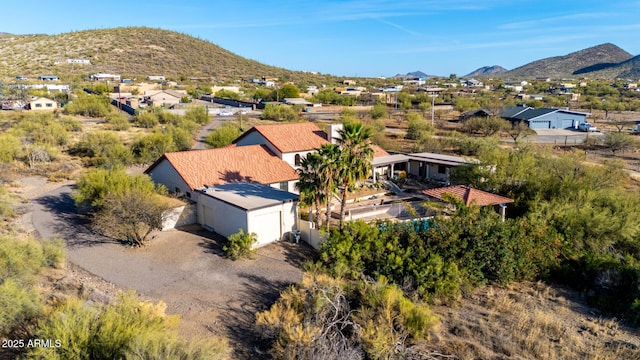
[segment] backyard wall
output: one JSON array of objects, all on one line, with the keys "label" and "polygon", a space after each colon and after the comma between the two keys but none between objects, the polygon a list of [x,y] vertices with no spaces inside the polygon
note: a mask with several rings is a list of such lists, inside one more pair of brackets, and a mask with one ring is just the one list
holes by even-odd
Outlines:
[{"label": "backyard wall", "polygon": [[187,225],[193,224],[197,223],[196,204],[190,204],[167,210],[164,214],[164,219],[162,229],[164,231]]}]

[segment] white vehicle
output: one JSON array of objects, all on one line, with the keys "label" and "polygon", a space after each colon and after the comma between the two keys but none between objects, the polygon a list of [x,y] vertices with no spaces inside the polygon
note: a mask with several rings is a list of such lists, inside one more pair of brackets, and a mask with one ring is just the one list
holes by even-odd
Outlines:
[{"label": "white vehicle", "polygon": [[583,123],[579,125],[578,129],[582,131],[589,132],[596,132],[598,131],[596,127],[589,123]]},{"label": "white vehicle", "polygon": [[219,116],[232,116],[234,115],[233,112],[229,111],[221,111],[219,114]]}]

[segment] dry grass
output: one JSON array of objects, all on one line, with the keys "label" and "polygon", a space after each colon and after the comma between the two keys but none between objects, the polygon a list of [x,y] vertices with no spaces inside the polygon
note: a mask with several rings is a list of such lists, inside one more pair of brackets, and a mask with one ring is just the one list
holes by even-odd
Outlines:
[{"label": "dry grass", "polygon": [[455,355],[462,359],[612,359],[640,359],[640,339],[634,330],[625,328],[617,320],[599,316],[591,309],[580,302],[576,294],[566,289],[550,287],[541,283],[521,283],[507,289],[494,287],[483,288],[462,300],[458,308],[437,307],[433,310],[441,315],[443,330],[434,346],[441,352]]}]

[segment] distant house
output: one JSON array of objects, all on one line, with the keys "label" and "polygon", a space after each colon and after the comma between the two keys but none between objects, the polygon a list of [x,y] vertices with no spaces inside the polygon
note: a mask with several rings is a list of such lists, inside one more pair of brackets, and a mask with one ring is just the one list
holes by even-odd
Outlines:
[{"label": "distant house", "polygon": [[467,186],[458,185],[425,190],[421,191],[426,195],[439,201],[443,201],[446,193],[461,201],[467,206],[473,205],[482,207],[487,206],[495,206],[504,220],[506,212],[506,204],[515,202],[514,200],[509,198],[487,192]]},{"label": "distant house", "polygon": [[515,106],[503,108],[500,113],[500,117],[514,123],[524,120],[531,129],[577,129],[580,124],[586,123],[586,119],[589,114],[588,113],[573,111],[565,109],[553,108],[540,108],[536,109],[528,106]]},{"label": "distant house", "polygon": [[149,103],[150,103],[154,106],[170,107],[174,105],[179,104],[182,98],[188,96],[187,92],[183,90],[161,90],[159,91],[150,91],[145,94]]},{"label": "distant house", "polygon": [[467,87],[473,88],[478,87],[483,87],[483,83],[482,82],[475,79],[470,79],[463,81],[463,85]]},{"label": "distant house", "polygon": [[58,106],[56,101],[43,97],[34,97],[29,101],[28,106],[30,110],[46,110],[51,111],[55,110]]},{"label": "distant house", "polygon": [[58,81],[59,79],[59,77],[58,76],[48,75],[42,75],[44,76],[39,76],[39,80],[42,81]]},{"label": "distant house", "polygon": [[473,110],[462,113],[459,117],[460,120],[465,120],[474,117],[481,117],[485,118],[493,115],[491,113],[489,110],[483,109],[476,109],[478,110]]},{"label": "distant house", "polygon": [[299,179],[296,171],[263,145],[254,145],[252,146],[232,146],[215,149],[183,151],[164,154],[145,171],[155,183],[165,185],[170,192],[192,199],[197,196],[196,191],[209,187],[235,182],[256,182],[287,191],[294,189],[293,183]]},{"label": "distant house", "polygon": [[198,221],[203,227],[226,237],[236,233],[241,229],[246,233],[256,233],[258,242],[253,247],[258,247],[287,238],[290,233],[296,229],[298,201],[299,196],[290,192],[279,190],[263,184],[242,182],[234,182],[207,188],[200,191],[197,207]]},{"label": "distant house", "polygon": [[94,81],[114,81],[118,82],[121,80],[121,76],[119,75],[104,73],[97,73],[90,76],[90,79]]},{"label": "distant house", "polygon": [[147,77],[147,80],[152,81],[164,81],[166,80],[165,76],[161,75],[152,75]]},{"label": "distant house", "polygon": [[91,64],[90,60],[84,59],[66,59],[66,63],[69,64],[74,64],[89,65]]}]

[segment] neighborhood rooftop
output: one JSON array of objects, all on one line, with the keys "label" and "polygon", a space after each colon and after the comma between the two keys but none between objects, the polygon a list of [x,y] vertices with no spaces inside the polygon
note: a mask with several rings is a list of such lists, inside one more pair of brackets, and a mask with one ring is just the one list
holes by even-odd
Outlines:
[{"label": "neighborhood rooftop", "polygon": [[304,151],[318,149],[323,145],[329,143],[327,140],[327,134],[319,128],[314,123],[308,122],[302,123],[277,124],[261,125],[255,126],[243,134],[233,142],[236,143],[245,137],[249,136],[255,132],[259,133],[273,145],[276,149],[282,153]]},{"label": "neighborhood rooftop", "polygon": [[149,173],[153,171],[154,167],[165,159],[169,161],[187,184],[193,189],[198,189],[207,185],[211,186],[234,182],[256,182],[268,184],[294,180],[298,178],[296,171],[290,166],[272,153],[264,145],[232,146],[215,149],[184,151],[180,152],[166,153],[144,172]]},{"label": "neighborhood rooftop", "polygon": [[206,188],[204,193],[233,206],[246,210],[255,210],[287,202],[297,201],[299,197],[298,195],[262,184],[242,182],[236,182],[234,183],[229,183]]},{"label": "neighborhood rooftop", "polygon": [[505,204],[514,202],[514,200],[509,198],[487,192],[467,186],[457,185],[459,186],[452,186],[432,189],[424,190],[423,193],[439,200],[443,200],[445,194],[449,194],[462,201],[468,206],[471,205],[484,206]]}]

